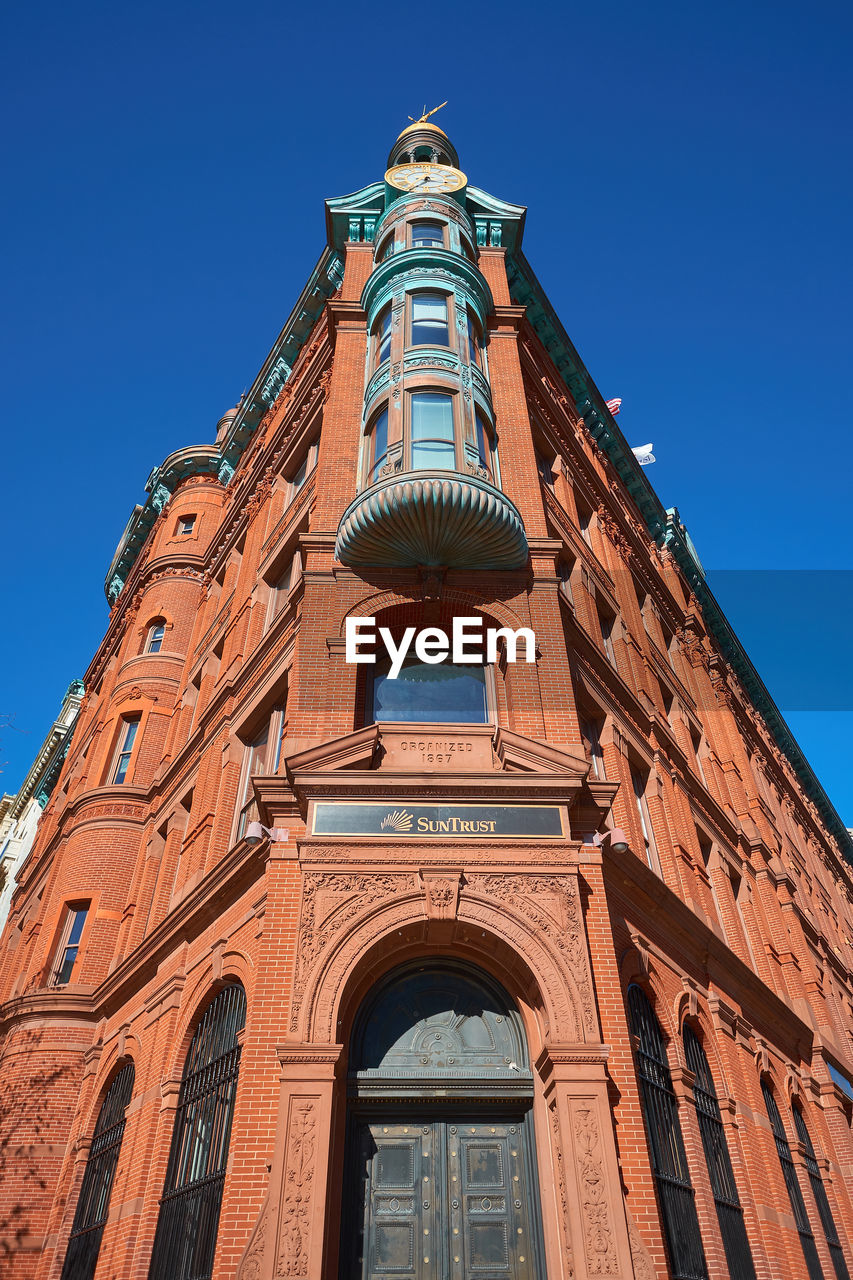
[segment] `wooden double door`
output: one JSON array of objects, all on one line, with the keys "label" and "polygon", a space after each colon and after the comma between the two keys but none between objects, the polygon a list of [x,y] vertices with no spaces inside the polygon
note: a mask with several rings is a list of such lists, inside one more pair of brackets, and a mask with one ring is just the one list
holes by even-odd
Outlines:
[{"label": "wooden double door", "polygon": [[531,1116],[501,1112],[437,1118],[426,1112],[383,1118],[354,1115],[351,1133],[351,1211],[344,1231],[342,1275],[357,1280],[542,1280],[538,1201],[533,1163]]}]

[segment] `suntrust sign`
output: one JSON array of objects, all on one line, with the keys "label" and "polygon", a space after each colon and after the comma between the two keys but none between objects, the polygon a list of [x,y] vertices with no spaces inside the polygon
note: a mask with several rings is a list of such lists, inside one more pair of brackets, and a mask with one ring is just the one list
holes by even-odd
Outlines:
[{"label": "suntrust sign", "polygon": [[[536,640],[534,630],[523,627],[518,629],[485,627],[482,616],[454,617],[451,636],[442,628],[431,626],[418,629],[413,626],[405,628],[398,643],[387,627],[376,628],[376,618],[347,617],[345,627],[345,658],[348,663],[375,663],[384,657],[378,649],[381,643],[390,661],[389,678],[397,678],[412,648],[418,659],[427,664],[440,664],[449,658],[453,664],[471,664],[496,662],[500,641],[506,645],[506,661],[535,663]],[[523,656],[519,658],[519,647],[523,649]]]}]

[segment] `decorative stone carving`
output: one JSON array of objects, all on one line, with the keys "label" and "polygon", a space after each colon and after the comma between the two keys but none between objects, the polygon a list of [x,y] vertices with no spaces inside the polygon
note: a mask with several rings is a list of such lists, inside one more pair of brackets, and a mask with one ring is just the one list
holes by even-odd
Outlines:
[{"label": "decorative stone carving", "polygon": [[282,1204],[280,1220],[279,1254],[275,1273],[276,1277],[287,1277],[293,1280],[302,1280],[308,1275],[308,1249],[310,1237],[312,1188],[316,1150],[316,1102],[312,1099],[295,1098],[292,1102],[285,1167],[284,1199]]},{"label": "decorative stone carving", "polygon": [[638,1231],[630,1210],[626,1209],[626,1215],[629,1239],[635,1280],[656,1280],[656,1273],[647,1249]]},{"label": "decorative stone carving", "polygon": [[413,887],[412,876],[404,874],[371,875],[362,873],[306,872],[304,883],[299,941],[291,1005],[290,1030],[294,1033],[298,1026],[309,974],[323,951],[331,947],[342,931],[358,914],[380,899]]},{"label": "decorative stone carving", "polygon": [[461,875],[459,870],[449,871],[427,869],[420,872],[426,899],[427,913],[430,918],[451,920],[456,917]]},{"label": "decorative stone carving", "polygon": [[620,1271],[610,1216],[605,1172],[601,1155],[601,1139],[597,1116],[591,1104],[587,1106],[578,1105],[574,1111],[574,1133],[581,1190],[581,1204],[584,1223],[584,1244],[588,1271],[591,1276],[614,1275]]},{"label": "decorative stone carving", "polygon": [[552,1150],[562,1213],[564,1232],[564,1247],[567,1264],[567,1273],[571,1280],[575,1273],[571,1245],[571,1233],[563,1158],[563,1145],[556,1100],[552,1099],[549,1105],[549,1113],[553,1137]]},{"label": "decorative stone carving", "polygon": [[585,927],[581,913],[576,879],[571,876],[508,875],[486,873],[466,876],[466,884],[513,907],[535,926],[564,957],[576,985],[582,1006],[581,1010],[584,1028],[591,1038],[599,1036],[599,1029],[592,987]]}]

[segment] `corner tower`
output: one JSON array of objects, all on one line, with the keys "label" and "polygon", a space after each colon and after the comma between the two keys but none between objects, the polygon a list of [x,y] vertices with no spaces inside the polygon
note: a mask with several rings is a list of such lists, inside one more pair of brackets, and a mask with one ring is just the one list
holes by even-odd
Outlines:
[{"label": "corner tower", "polygon": [[466,206],[467,177],[459,170],[457,152],[441,128],[424,119],[405,128],[390,151],[384,187],[384,211],[375,226],[373,267],[360,297],[369,333],[357,491],[339,524],[335,555],[346,565],[487,569],[517,569],[526,563],[528,552],[522,515],[502,491],[498,439],[484,337],[494,298],[477,264],[476,231]]}]

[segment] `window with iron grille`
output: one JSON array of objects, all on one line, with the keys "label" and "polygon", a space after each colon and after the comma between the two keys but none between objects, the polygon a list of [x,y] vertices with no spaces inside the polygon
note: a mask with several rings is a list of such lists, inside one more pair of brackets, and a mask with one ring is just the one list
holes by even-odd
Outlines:
[{"label": "window with iron grille", "polygon": [[237,984],[224,988],[208,1006],[191,1042],[184,1070],[148,1280],[209,1280],[212,1273],[240,1060],[238,1036],[245,1023],[246,1000],[243,988]]},{"label": "window with iron grille", "polygon": [[805,1204],[779,1109],[769,1083],[762,1078],[762,1090],[793,1214],[802,1245],[810,1280],[823,1280],[823,1272],[819,1259]]},{"label": "window with iron grille", "polygon": [[732,1280],[755,1280],[756,1275],[717,1097],[707,1057],[695,1033],[690,1026],[684,1026],[683,1037],[687,1066],[695,1077],[693,1089],[699,1126],[730,1276]]},{"label": "window with iron grille", "polygon": [[844,1257],[837,1229],[820,1172],[811,1138],[803,1114],[796,1105],[793,1109],[794,1121],[798,1136],[805,1148],[805,1162],[835,1272],[838,1280],[850,1280],[850,1275]]},{"label": "window with iron grille", "polygon": [[673,1280],[707,1280],[707,1267],[683,1139],[662,1032],[647,997],[637,985],[630,985],[627,999],[631,1031],[637,1040],[636,1063],[652,1168],[655,1180]]},{"label": "window with iron grille", "polygon": [[106,1095],[97,1118],[88,1159],[84,1173],[61,1276],[61,1280],[92,1280],[98,1259],[104,1227],[107,1220],[111,1193],[125,1126],[125,1112],[131,1098],[135,1076],[134,1063],[128,1063],[117,1074]]}]

